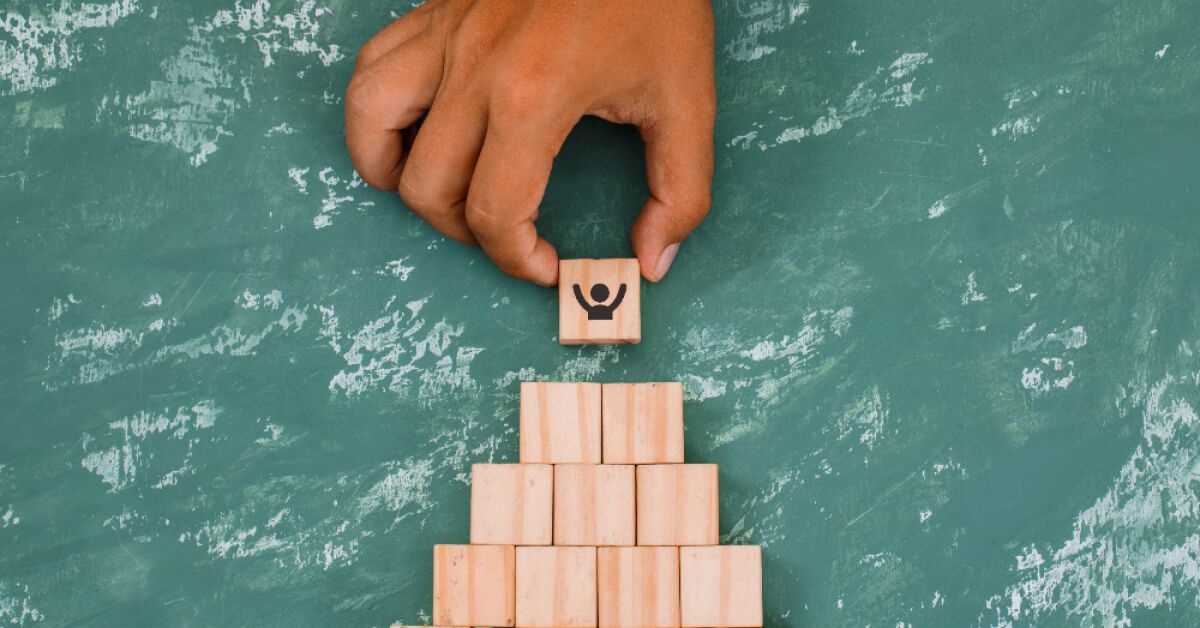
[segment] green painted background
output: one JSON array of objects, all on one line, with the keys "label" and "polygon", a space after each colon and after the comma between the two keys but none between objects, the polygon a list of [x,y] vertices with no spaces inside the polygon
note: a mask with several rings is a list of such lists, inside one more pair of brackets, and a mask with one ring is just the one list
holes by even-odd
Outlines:
[{"label": "green painted background", "polygon": [[[404,210],[394,195],[370,190],[354,177],[341,140],[341,98],[357,47],[408,3],[303,0],[102,3],[8,0],[0,15],[0,624],[228,626],[371,625],[429,620],[432,544],[466,541],[470,462],[514,460],[518,380],[685,381],[688,459],[721,464],[723,540],[764,544],[768,626],[1183,625],[1200,623],[1200,246],[1200,106],[1200,4],[1186,0],[1028,2],[761,0],[718,3],[719,107],[714,212],[683,249],[667,281],[644,289],[644,343],[634,348],[563,348],[556,343],[556,294],[502,277],[480,253],[441,238]],[[633,130],[587,121],[570,138],[556,166],[539,225],[565,256],[627,256],[627,231],[645,194],[639,141]]]}]

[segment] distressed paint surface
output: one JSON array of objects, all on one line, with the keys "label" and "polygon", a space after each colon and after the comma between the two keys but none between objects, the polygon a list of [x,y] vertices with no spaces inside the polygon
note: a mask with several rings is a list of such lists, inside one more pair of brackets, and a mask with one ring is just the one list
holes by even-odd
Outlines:
[{"label": "distressed paint surface", "polygon": [[[766,625],[1183,625],[1200,623],[1200,309],[1197,178],[1200,167],[1200,5],[1182,0],[1042,3],[751,1],[717,3],[719,110],[714,210],[663,284],[645,287],[640,347],[559,347],[555,293],[504,278],[477,252],[445,240],[354,175],[341,141],[341,97],[358,45],[410,4],[294,0],[11,2],[0,8],[0,625],[379,625],[430,620],[432,545],[467,540],[470,462],[515,462],[519,380],[684,381],[687,460],[721,464],[722,541],[763,544]],[[646,191],[636,132],[586,121],[567,142],[545,198],[540,226],[568,257],[628,257],[627,231]]]}]

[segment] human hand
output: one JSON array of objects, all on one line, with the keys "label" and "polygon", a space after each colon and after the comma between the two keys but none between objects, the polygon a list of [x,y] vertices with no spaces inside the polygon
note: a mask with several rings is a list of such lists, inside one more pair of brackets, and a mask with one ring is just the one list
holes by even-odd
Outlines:
[{"label": "human hand", "polygon": [[644,142],[650,195],[632,229],[632,242],[643,276],[654,282],[664,277],[682,241],[700,224],[710,207],[715,109],[713,13],[708,0],[430,0],[378,32],[360,51],[345,100],[347,145],[356,170],[370,186],[397,191],[408,206],[438,231],[462,243],[479,244],[503,272],[544,285],[557,283],[557,251],[538,235],[534,224],[554,159],[569,132],[584,114],[638,127]]}]

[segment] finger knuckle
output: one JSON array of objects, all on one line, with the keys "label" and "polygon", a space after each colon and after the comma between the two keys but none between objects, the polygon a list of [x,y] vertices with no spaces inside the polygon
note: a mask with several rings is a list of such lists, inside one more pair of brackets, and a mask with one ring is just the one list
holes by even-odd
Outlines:
[{"label": "finger knuckle", "polygon": [[465,218],[470,229],[474,232],[484,234],[492,234],[503,230],[509,222],[503,214],[491,207],[488,203],[478,200],[468,199],[465,209]]},{"label": "finger knuckle", "polygon": [[710,211],[712,202],[711,191],[707,189],[703,189],[690,194],[679,201],[678,208],[682,213],[698,222],[704,219]]},{"label": "finger knuckle", "polygon": [[665,204],[669,209],[669,215],[673,217],[672,222],[694,226],[705,219],[711,209],[711,191],[706,189],[685,192],[665,200]]},{"label": "finger knuckle", "polygon": [[374,80],[369,72],[355,73],[347,87],[344,100],[344,106],[348,116],[359,116],[368,114],[379,97],[380,88],[378,82]]},{"label": "finger knuckle", "polygon": [[377,48],[377,44],[368,41],[358,52],[355,58],[355,69],[360,70],[370,65],[378,57]]},{"label": "finger knuckle", "polygon": [[523,63],[507,68],[496,75],[497,86],[492,101],[494,112],[502,117],[521,120],[542,109],[553,86],[553,82],[545,77],[543,69],[535,65]]},{"label": "finger knuckle", "polygon": [[454,204],[430,186],[414,182],[407,169],[400,177],[397,190],[401,198],[410,209],[419,214],[427,216],[433,216],[447,214],[452,208]]},{"label": "finger knuckle", "polygon": [[370,186],[380,190],[388,190],[390,182],[387,177],[381,175],[377,177],[376,173],[372,172],[360,167],[356,167],[356,171],[361,179]]},{"label": "finger knuckle", "polygon": [[450,67],[459,67],[463,68],[474,67],[477,61],[485,57],[488,45],[479,35],[468,29],[460,29],[447,37],[445,47],[447,60]]}]

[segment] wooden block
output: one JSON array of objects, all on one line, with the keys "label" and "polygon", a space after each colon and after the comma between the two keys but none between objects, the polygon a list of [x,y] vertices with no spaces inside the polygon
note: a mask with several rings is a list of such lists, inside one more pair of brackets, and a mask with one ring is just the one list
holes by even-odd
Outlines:
[{"label": "wooden block", "polygon": [[600,547],[598,551],[597,569],[600,628],[675,628],[680,626],[678,554],[679,549],[675,547]]},{"label": "wooden block", "polygon": [[559,261],[559,341],[565,345],[590,344],[636,344],[640,342],[640,280],[639,265],[636,259],[577,259]]},{"label": "wooden block", "polygon": [[757,628],[762,626],[762,581],[761,548],[757,546],[711,546],[707,547],[686,547],[680,549],[681,605],[682,626],[686,628]]},{"label": "wooden block", "polygon": [[480,626],[513,627],[515,617],[515,548],[509,545],[434,545],[434,582],[433,623],[446,626]]},{"label": "wooden block", "polygon": [[632,465],[556,465],[554,483],[554,545],[634,545],[636,525],[635,510],[635,471]]},{"label": "wooden block", "polygon": [[517,600],[516,607],[516,627],[521,628],[593,628],[597,627],[596,547],[518,547],[516,551]]},{"label": "wooden block", "polygon": [[552,543],[553,502],[553,466],[538,464],[473,464],[472,471],[470,526],[470,543],[477,544],[548,545]]},{"label": "wooden block", "polygon": [[681,464],[677,465],[642,465],[637,467],[637,545],[716,545],[718,541],[718,472],[716,464]]},{"label": "wooden block", "polygon": [[663,383],[602,384],[602,419],[603,461],[607,464],[641,464],[680,463],[684,462],[683,391],[682,382]]},{"label": "wooden block", "polygon": [[520,461],[524,463],[576,463],[593,464],[601,462],[601,385],[590,383],[567,383],[523,382],[521,386],[520,411]]}]

